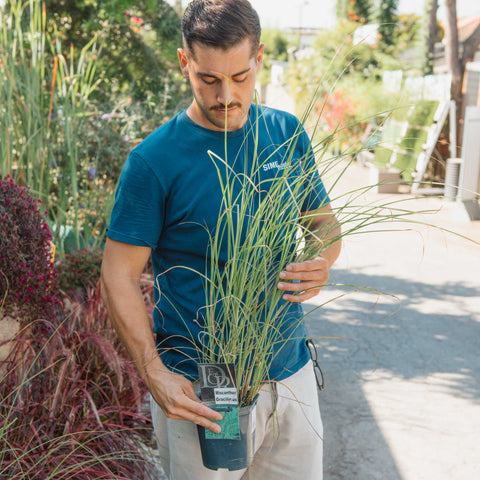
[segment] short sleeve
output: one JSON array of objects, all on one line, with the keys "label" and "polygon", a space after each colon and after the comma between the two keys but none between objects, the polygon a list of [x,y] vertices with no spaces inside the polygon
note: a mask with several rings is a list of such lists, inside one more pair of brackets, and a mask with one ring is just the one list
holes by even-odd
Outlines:
[{"label": "short sleeve", "polygon": [[115,196],[115,201],[107,234],[108,237],[114,240],[133,245],[150,247],[154,250],[158,244],[165,218],[165,196],[164,191],[158,178],[142,157],[133,151],[129,156],[122,170]]}]

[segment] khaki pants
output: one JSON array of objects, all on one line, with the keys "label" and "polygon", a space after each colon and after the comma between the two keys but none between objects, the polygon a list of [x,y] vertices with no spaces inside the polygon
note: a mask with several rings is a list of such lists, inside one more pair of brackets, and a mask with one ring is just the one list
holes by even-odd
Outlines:
[{"label": "khaki pants", "polygon": [[[310,361],[304,368],[280,383],[265,386],[261,389],[256,411],[255,456],[252,465],[247,469],[236,471],[221,470],[215,471],[203,467],[196,425],[190,422],[168,419],[154,401],[151,402],[152,417],[162,464],[170,480],[319,480],[323,478],[322,472],[323,442],[323,427],[319,409],[316,385],[312,364]],[[273,408],[274,402],[276,398],[276,408]]]}]

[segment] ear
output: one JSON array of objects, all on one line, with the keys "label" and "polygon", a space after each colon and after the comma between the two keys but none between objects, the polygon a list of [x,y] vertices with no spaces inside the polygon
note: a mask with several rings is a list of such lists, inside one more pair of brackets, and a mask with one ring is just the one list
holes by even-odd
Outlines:
[{"label": "ear", "polygon": [[185,52],[182,48],[178,48],[177,50],[177,54],[182,72],[185,77],[185,78],[189,78],[188,61],[188,60],[187,56]]},{"label": "ear", "polygon": [[263,44],[261,44],[258,51],[256,56],[257,66],[257,72],[258,72],[263,62],[263,58],[265,45]]}]

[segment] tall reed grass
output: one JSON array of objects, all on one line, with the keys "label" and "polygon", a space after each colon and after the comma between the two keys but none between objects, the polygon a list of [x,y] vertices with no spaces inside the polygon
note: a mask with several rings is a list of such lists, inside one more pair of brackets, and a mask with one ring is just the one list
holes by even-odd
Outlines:
[{"label": "tall reed grass", "polygon": [[[258,153],[246,165],[247,170],[239,174],[232,169],[227,158],[221,158],[210,152],[211,161],[216,165],[223,202],[216,230],[210,233],[208,273],[206,277],[206,307],[203,313],[205,328],[197,342],[200,346],[200,358],[209,363],[235,363],[240,403],[249,405],[267,378],[271,363],[288,341],[299,335],[297,328],[301,322],[293,321],[288,302],[282,299],[284,292],[276,288],[281,270],[294,261],[311,259],[318,254],[318,248],[312,248],[312,234],[325,248],[336,239],[329,239],[327,229],[322,232],[312,232],[309,227],[311,219],[301,214],[312,209],[308,205],[315,193],[315,176],[317,165],[306,158],[294,158],[294,152],[302,131],[300,127],[292,137],[262,160],[256,144],[253,150]],[[263,166],[276,159],[280,151],[282,156],[281,165],[285,167],[270,178],[261,178]],[[222,265],[221,252],[227,245],[227,264]],[[258,143],[258,123],[252,126],[254,139]],[[261,107],[258,107],[258,122],[262,121]]]},{"label": "tall reed grass", "polygon": [[40,0],[10,0],[0,11],[0,170],[2,178],[9,173],[17,183],[30,186],[32,193],[41,198],[49,212],[55,244],[60,251],[64,250],[64,240],[67,231],[73,231],[75,249],[82,247],[92,238],[101,238],[105,227],[103,216],[85,214],[91,210],[104,210],[106,200],[102,196],[102,185],[89,178],[89,158],[85,153],[84,136],[86,119],[89,114],[89,98],[96,85],[96,60],[98,53],[95,37],[79,52],[75,52],[72,46],[66,54],[59,35],[54,31],[51,36],[47,31],[47,22],[45,6]]}]

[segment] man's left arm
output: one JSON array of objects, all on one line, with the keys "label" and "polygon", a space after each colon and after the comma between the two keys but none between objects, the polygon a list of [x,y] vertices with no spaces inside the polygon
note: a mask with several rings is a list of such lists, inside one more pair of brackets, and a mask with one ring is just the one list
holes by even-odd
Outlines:
[{"label": "man's left arm", "polygon": [[280,274],[279,289],[288,292],[282,297],[289,302],[303,302],[316,296],[325,285],[329,277],[329,269],[338,257],[341,249],[341,229],[329,204],[316,210],[304,213],[302,222],[310,233],[306,236],[307,251],[315,251],[319,254],[312,259],[289,264]]}]

